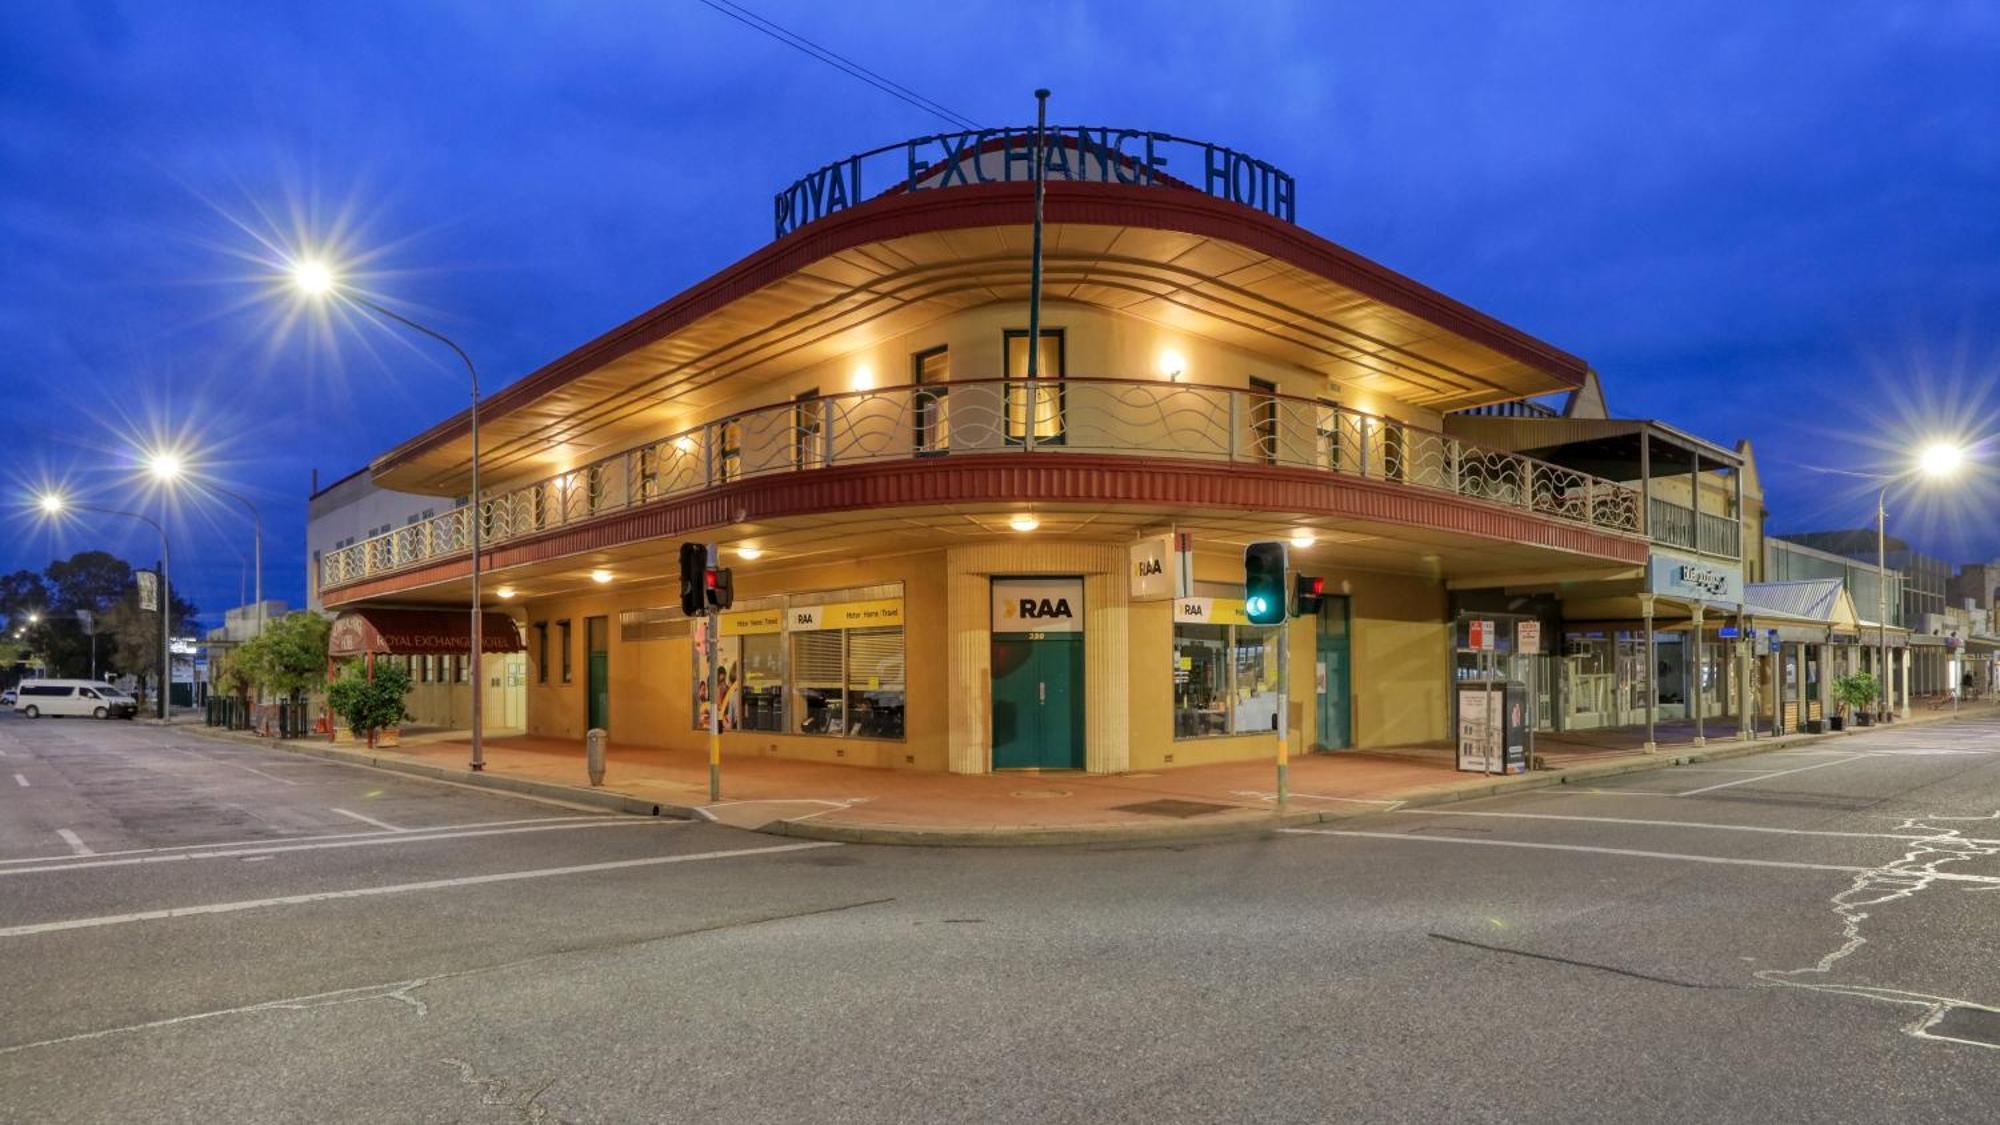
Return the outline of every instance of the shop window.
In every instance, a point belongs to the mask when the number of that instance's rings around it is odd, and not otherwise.
[[[1065,342],[1063,329],[1041,329],[1036,382],[1049,381],[1045,386],[1027,386],[1028,334],[1025,330],[1005,330],[1004,338],[1007,379],[1023,381],[1018,385],[1010,382],[1007,388],[1007,441],[1017,444],[1024,443],[1031,429],[1037,443],[1060,444],[1064,434],[1064,391],[1060,381],[1065,375],[1064,362]]]
[[[1317,465],[1336,472],[1341,471],[1342,447],[1340,430],[1341,415],[1338,403],[1321,398],[1316,406]]]
[[[740,721],[744,730],[779,732],[784,731],[784,639],[782,634],[773,633],[741,637],[741,688]]]
[[[549,636],[548,623],[544,621],[534,622],[536,676],[537,682],[546,683],[548,679]]]
[[[792,466],[796,469],[815,467],[821,463],[822,432],[821,427],[822,406],[818,400],[819,388],[810,388],[794,396],[793,420]]]
[[[905,734],[905,640],[901,622],[902,588],[893,584],[758,600],[723,615],[717,646],[717,722],[722,730],[748,730],[900,740]],[[691,718],[697,730],[709,724],[709,669],[699,636],[694,638]]]
[[[797,734],[845,734],[846,716],[844,686],[844,640],[841,630],[825,630],[792,634],[792,670]]]
[[[1278,457],[1278,412],[1277,387],[1274,382],[1252,377],[1249,381],[1251,406],[1249,419],[1253,444],[1252,457],[1267,464],[1276,464]]]
[[[1174,628],[1174,737],[1184,739],[1232,734],[1265,733],[1276,730],[1277,704],[1277,629],[1272,627],[1181,623]]]
[[[948,395],[950,374],[949,352],[947,347],[938,347],[914,354],[912,361],[912,381],[917,387],[913,394],[914,448],[917,453],[945,452],[949,447]]]
[[[570,620],[564,619],[557,622],[560,669],[560,679],[562,683],[571,683],[573,677],[572,654],[572,626]]]
[[[451,657],[452,665],[452,682],[456,684],[464,684],[468,682],[471,662],[469,656],[456,654]]]
[[[712,454],[712,469],[713,483],[719,484],[734,480],[741,476],[741,457],[742,429],[740,421],[728,420],[717,424],[710,429],[714,443]]]

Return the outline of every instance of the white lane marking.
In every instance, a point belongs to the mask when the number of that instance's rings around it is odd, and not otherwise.
[[[94,854],[93,850],[88,847],[74,831],[66,828],[57,829],[57,834],[69,845],[74,853],[79,856],[89,856]]]
[[[288,785],[295,785],[300,784],[297,780],[277,776],[240,763],[229,762],[212,759],[205,759],[216,764],[220,764],[243,770],[252,774]]]
[[[16,875],[57,872],[257,855],[272,855],[297,851],[325,850],[386,844],[407,844],[546,831],[652,825],[685,825],[690,822],[651,818],[635,818],[595,819],[595,823],[567,823],[542,827],[532,826],[446,833],[374,833],[332,841],[297,844],[278,842],[238,847],[120,858],[94,857],[88,860],[72,856],[66,863],[59,858],[42,866],[0,869],[0,878]]]
[[[131,849],[99,853],[103,857],[218,848],[246,847],[260,844],[280,845],[327,840],[338,840],[383,836],[381,832],[353,832],[276,838],[261,840],[237,840]],[[605,821],[619,819],[608,814],[562,817],[531,817],[496,821],[441,825],[406,830],[411,833],[442,832],[530,824],[546,824],[582,821]],[[69,858],[62,856],[38,856],[0,859],[0,868],[15,865],[51,862]]]
[[[1367,799],[1293,792],[1288,792],[1287,799],[1304,799],[1385,806],[1387,810],[1393,810],[1404,802],[1393,799]],[[1232,791],[1232,795],[1255,798],[1267,802],[1275,802],[1277,795],[1273,792],[1249,791]]]
[[[402,832],[406,830],[375,818],[338,807],[331,807],[330,811],[358,821],[370,824],[390,832]]]
[[[1459,816],[1562,821],[1736,831],[1787,835],[1912,841],[1929,838],[1915,835],[1827,830],[1812,830],[1777,827],[1722,824],[1668,820],[1556,814],[1520,813],[1433,809],[1404,809],[1395,811],[1402,815],[1423,816]],[[2000,843],[2000,841],[1976,841],[1982,843]]]
[[[1820,762],[1721,783],[1674,794],[1681,797],[1693,796],[1722,789],[1820,768],[1842,764],[1860,759],[1866,755],[1856,755],[1837,760]]]
[[[14,779],[18,786],[23,788],[30,787],[30,784],[23,774],[17,772],[13,775]]]
[[[1865,866],[1754,859],[1524,841],[1427,836],[1363,831],[1296,828],[1279,830],[1284,833],[1364,838],[1404,842],[1503,847],[1571,852],[1723,865],[1826,871],[1854,874],[1876,870]],[[1981,876],[1945,873],[1936,875],[1935,879],[2000,886],[2000,876]]]
[[[764,847],[661,856],[489,874],[200,905],[81,918],[0,928],[0,939],[159,920],[228,913],[280,906],[291,906],[349,899],[384,896],[644,867],[766,855],[841,846],[837,841],[813,841]]]

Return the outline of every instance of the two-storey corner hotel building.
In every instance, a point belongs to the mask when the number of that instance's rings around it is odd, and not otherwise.
[[[709,700],[690,625],[677,609],[676,544],[712,540],[735,575],[736,604],[720,622],[724,747],[787,758],[960,772],[1029,767],[1127,771],[1270,755],[1277,721],[1277,631],[1248,624],[1241,605],[1241,548],[1258,539],[1289,540],[1296,570],[1327,580],[1320,613],[1290,623],[1295,744],[1330,750],[1446,739],[1467,607],[1589,589],[1599,618],[1635,620],[1660,510],[1693,516],[1728,451],[1689,441],[1654,442],[1633,425],[1582,427],[1542,455],[1503,412],[1488,444],[1461,435],[1446,415],[1587,386],[1584,361],[1294,225],[1292,179],[1234,151],[1140,131],[1065,128],[1049,131],[1040,338],[1029,338],[1033,133],[1001,130],[922,139],[831,164],[775,196],[774,242],[492,395],[481,406],[483,494],[470,504],[467,418],[451,417],[383,453],[314,518],[394,497],[411,515],[323,542],[312,564],[319,603],[342,613],[355,646],[413,660],[418,721],[464,724],[464,633],[468,535],[482,535],[489,619],[504,624],[484,667],[489,725],[568,739],[600,726],[623,746],[702,747]],[[1682,503],[1645,477],[1589,470],[1629,446],[1683,466]],[[1560,723],[1560,674],[1538,675],[1545,723]],[[1607,668],[1632,626],[1609,626]],[[1725,568],[1741,540],[1712,549]]]

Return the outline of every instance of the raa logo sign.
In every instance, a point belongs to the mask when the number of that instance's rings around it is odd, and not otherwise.
[[[1083,631],[1079,612],[1082,604],[1080,580],[1010,580],[996,579],[993,583],[993,627],[995,633],[1070,633]]]

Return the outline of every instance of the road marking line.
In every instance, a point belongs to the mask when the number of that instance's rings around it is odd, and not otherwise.
[[[1453,837],[1419,836],[1394,833],[1299,828],[1279,830],[1283,833],[1365,838],[1404,842],[1505,847],[1573,852],[1724,865],[1826,871],[1850,874],[1877,870],[1872,867],[1687,854],[1630,849],[1520,841]],[[1965,882],[2000,886],[2000,877],[1941,873],[1932,877],[1940,881]]]
[[[840,846],[838,841],[814,841],[765,847],[662,856],[432,880],[191,906],[73,919],[0,928],[1,939],[149,921],[246,911],[255,909],[447,889],[654,866],[783,853]]]
[[[399,833],[375,833],[334,842],[288,845],[281,842],[265,845],[252,845],[222,850],[203,850],[167,855],[149,855],[117,859],[93,857],[88,861],[79,861],[81,857],[59,857],[41,867],[22,867],[0,870],[0,877],[24,874],[45,873],[256,855],[269,856],[287,852],[334,849],[394,843],[418,843],[531,832],[646,825],[682,825],[688,822],[651,819],[621,818],[585,824],[567,824],[543,828],[524,827],[443,834]]]
[[[204,759],[217,764],[221,764],[242,770],[278,782],[289,785],[301,784],[296,780],[276,776],[249,766],[238,763],[222,761],[211,759]]]
[[[98,853],[98,858],[221,848],[247,848],[288,845],[329,840],[382,839],[390,834],[372,831],[272,838],[261,840],[234,840],[122,850]],[[412,835],[501,827],[596,821],[601,822],[625,822],[627,818],[598,814],[566,817],[535,817],[486,822],[475,822],[408,829],[403,835]],[[37,856],[0,859],[0,875],[6,867],[26,864],[49,863],[74,858],[67,856]]]
[[[1837,765],[1860,759],[1866,755],[1857,755],[1833,761],[1826,761],[1717,784],[1682,792],[1673,795],[1683,797],[1697,795],[1730,787],[1825,767]]]
[[[93,850],[88,847],[74,831],[66,828],[57,829],[57,834],[68,844],[76,855],[83,856],[89,856],[94,854]]]
[[[14,779],[18,786],[23,788],[30,787],[30,784],[23,774],[17,772],[13,775]]]
[[[333,807],[330,811],[358,821],[370,824],[390,832],[402,832],[406,830],[375,818],[341,808]]]
[[[1733,825],[1668,820],[1555,814],[1519,813],[1432,809],[1393,810],[1402,815],[1425,816],[1461,816],[1564,821],[1737,831],[1789,835],[1910,841],[1931,839],[1931,836],[1827,830],[1810,830],[1763,826]],[[1980,843],[2000,843],[2000,841],[1972,841]]]

